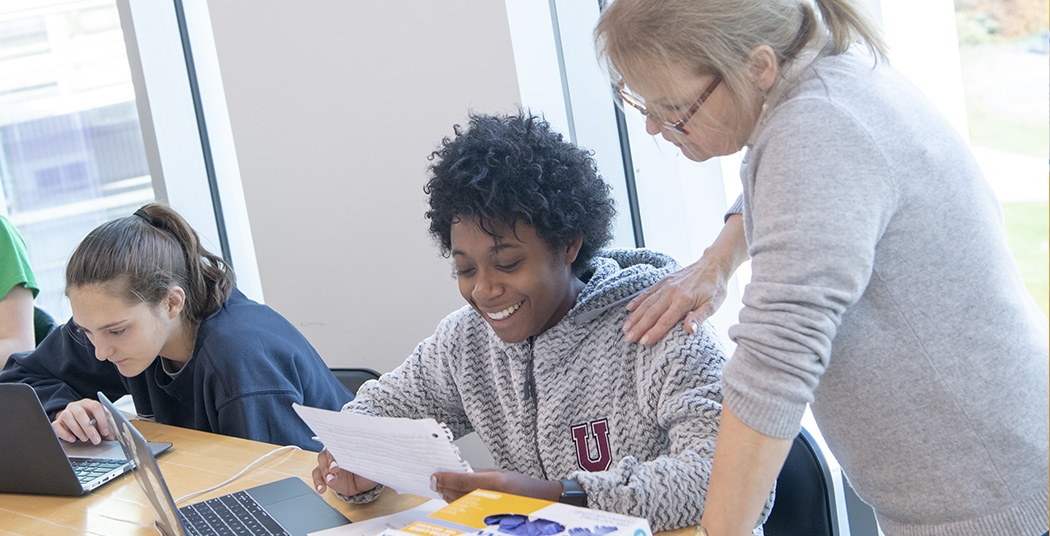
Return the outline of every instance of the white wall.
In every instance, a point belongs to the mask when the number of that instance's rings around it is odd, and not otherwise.
[[[293,2],[246,0],[212,0],[209,9],[234,140],[266,303],[288,318],[308,337],[330,366],[366,366],[384,372],[396,367],[447,313],[463,305],[451,275],[451,263],[440,256],[427,230],[425,194],[427,156],[456,123],[464,123],[467,110],[513,112],[520,101],[505,4],[488,0],[446,0],[441,2],[316,0]]]

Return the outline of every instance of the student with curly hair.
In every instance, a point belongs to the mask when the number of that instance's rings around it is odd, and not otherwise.
[[[268,307],[250,300],[236,288],[233,267],[202,247],[196,233],[180,215],[162,204],[149,204],[128,216],[105,223],[91,232],[77,247],[66,268],[66,286],[74,318],[48,336],[34,352],[13,356],[0,374],[0,382],[18,382],[32,385],[53,422],[56,434],[65,441],[113,439],[96,393],[100,391],[113,400],[130,393],[138,415],[161,423],[312,450],[322,447],[292,409],[292,402],[336,410],[353,396],[334,376],[304,336],[292,324]]]
[[[721,408],[720,374],[726,355],[709,327],[688,335],[680,326],[651,347],[626,341],[622,329],[626,300],[677,268],[672,259],[649,250],[600,250],[610,239],[614,206],[589,154],[567,142],[541,119],[520,113],[516,116],[471,115],[469,124],[432,154],[431,178],[428,184],[430,231],[453,262],[460,291],[468,305],[450,314],[401,366],[377,380],[365,383],[345,411],[389,417],[430,418],[445,422],[457,438],[475,430],[495,458],[498,471],[434,474],[431,485],[449,501],[480,487],[648,518],[655,531],[694,525],[700,520]],[[320,493],[329,487],[349,501],[366,502],[375,498],[382,486],[337,467],[327,451],[322,451],[312,477]]]

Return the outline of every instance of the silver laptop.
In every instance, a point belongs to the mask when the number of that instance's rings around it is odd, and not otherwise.
[[[0,453],[0,492],[80,496],[128,471],[131,467],[120,445],[115,441],[104,441],[98,445],[87,443],[67,443],[56,436],[49,420],[33,388],[26,384],[10,383],[0,385]],[[171,448],[171,443],[153,443],[149,446],[155,454]]]
[[[135,468],[134,472],[148,500],[158,531],[165,536],[247,534],[257,535],[268,534],[305,536],[309,533],[350,523],[340,512],[328,504],[312,489],[299,478],[293,477],[178,508],[175,503],[156,462],[144,438],[100,391],[97,395],[111,417],[111,425],[120,444]]]

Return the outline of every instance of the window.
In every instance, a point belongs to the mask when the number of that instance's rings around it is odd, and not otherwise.
[[[556,0],[541,2],[506,0],[523,107],[543,112],[554,128],[564,133],[575,143],[594,152],[601,174],[612,188],[618,211],[613,245],[624,247],[644,246],[672,255],[682,266],[695,261],[722,229],[724,212],[741,190],[737,171],[739,160],[731,157],[701,164],[687,160],[677,149],[654,138],[645,132],[644,123],[637,114],[624,116],[615,106],[609,80],[596,61],[592,33],[600,13],[600,1]],[[711,321],[731,351],[732,344],[725,331],[735,322],[740,306],[738,276],[731,283],[726,301]],[[738,273],[748,278],[746,265]]]
[[[17,227],[28,245],[31,260],[41,288],[36,304],[58,318],[67,318],[70,312],[63,295],[65,263],[77,243],[91,229],[110,218],[126,214],[154,198],[118,12],[113,1],[81,0],[44,4],[8,3],[0,13],[0,209]]]
[[[35,303],[62,321],[71,314],[64,293],[64,267],[69,256],[85,234],[103,222],[127,215],[143,204],[159,199],[179,211],[197,229],[206,248],[231,260],[237,270],[239,287],[255,300],[262,301],[261,287],[236,163],[207,10],[204,0],[147,1],[131,0],[70,0],[55,2],[24,2],[0,8],[0,207],[23,235],[42,290]]]
[[[955,4],[968,131],[975,155],[1002,203],[1008,243],[1019,267],[1026,286],[1045,314],[1050,313],[1050,294],[1048,252],[1048,201],[1047,162],[1050,157],[1050,71],[1047,14],[1047,3],[1043,0],[1022,0],[1014,2],[983,0],[956,0]]]

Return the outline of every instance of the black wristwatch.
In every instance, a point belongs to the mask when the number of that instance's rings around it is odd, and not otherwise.
[[[561,482],[563,489],[558,502],[581,507],[587,507],[588,503],[586,491],[581,486],[575,479],[563,479]]]

